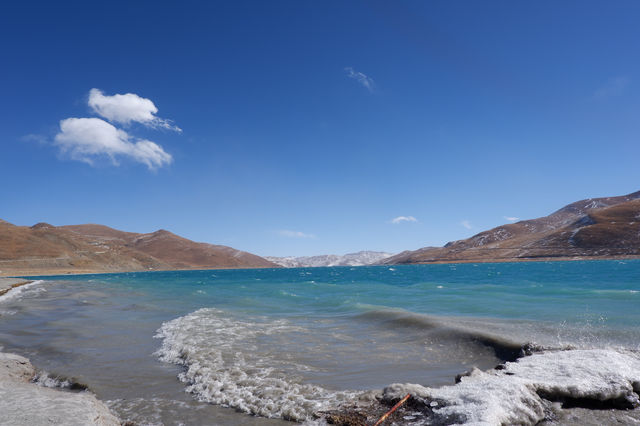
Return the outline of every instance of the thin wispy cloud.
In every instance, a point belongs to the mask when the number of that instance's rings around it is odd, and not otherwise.
[[[623,95],[631,81],[628,77],[620,76],[611,79],[607,81],[604,85],[595,91],[593,97],[596,99],[600,99]]]
[[[373,92],[375,88],[375,83],[373,79],[365,74],[361,72],[355,70],[351,67],[346,67],[344,69],[348,77],[356,80],[357,81],[370,92]]]
[[[28,134],[22,137],[21,136],[21,140],[25,142],[34,142],[43,145],[49,144],[49,140],[43,135],[37,134]]]
[[[127,157],[144,164],[150,169],[155,169],[172,162],[172,156],[164,151],[162,147],[151,141],[132,137],[126,132],[99,118],[70,118],[60,121],[60,131],[55,137],[54,144],[60,147],[62,151],[69,154],[72,159],[82,161],[93,165],[95,157],[106,156],[111,160],[112,164],[117,165],[119,157]]]
[[[508,216],[503,216],[504,219],[508,221],[513,222],[518,221],[519,219],[518,217]]]
[[[314,238],[317,237],[313,234],[309,234],[302,232],[298,231],[286,230],[280,230],[276,232],[281,236],[289,238]]]
[[[132,93],[109,95],[104,95],[101,90],[94,88],[90,90],[88,103],[92,110],[97,114],[113,123],[128,125],[134,122],[153,128],[161,128],[181,132],[180,128],[172,124],[170,120],[164,119],[156,116],[158,109],[150,99],[144,98]]]
[[[397,216],[399,217],[393,218],[390,222],[390,223],[395,224],[399,224],[405,222],[412,222],[417,223],[418,221],[415,217],[411,216]]]
[[[470,221],[468,220],[464,220],[459,223],[465,228],[469,230],[473,228]]]

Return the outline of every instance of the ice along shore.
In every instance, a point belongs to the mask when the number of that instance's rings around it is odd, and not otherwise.
[[[0,412],[2,416],[0,424],[15,425],[27,425],[34,426],[55,424],[76,425],[120,426],[121,422],[109,409],[105,404],[100,401],[88,391],[74,392],[41,386],[31,381],[36,375],[36,370],[27,358],[14,354],[0,352]],[[33,282],[28,280],[9,278],[0,278],[0,297],[15,288]]]

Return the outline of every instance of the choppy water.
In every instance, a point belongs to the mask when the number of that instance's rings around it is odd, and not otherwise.
[[[285,419],[305,420],[314,412],[354,398],[367,390],[380,388],[397,381],[435,387],[453,383],[454,376],[475,366],[485,370],[510,357],[520,344],[531,341],[551,347],[612,348],[640,350],[640,261],[593,261],[575,262],[432,265],[382,267],[188,271],[45,277],[43,282],[0,299],[0,344],[4,349],[28,356],[36,366],[50,374],[83,382],[122,417],[143,424],[279,424]]]

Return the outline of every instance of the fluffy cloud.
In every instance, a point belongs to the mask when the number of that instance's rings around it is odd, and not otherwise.
[[[418,222],[418,221],[415,217],[411,216],[399,216],[389,221],[393,224],[399,224],[403,222]]]
[[[156,128],[162,128],[181,132],[180,128],[171,124],[169,120],[163,119],[154,115],[159,111],[154,103],[149,99],[141,97],[133,93],[119,94],[108,96],[98,89],[94,88],[90,90],[88,103],[94,112],[112,122],[127,125],[133,122],[137,122],[149,127]]]
[[[519,220],[519,218],[518,217],[504,216],[504,219],[508,221],[514,222]]]
[[[351,67],[347,67],[344,69],[348,77],[356,80],[369,91],[373,92],[375,85],[374,80],[363,73],[355,70]]]
[[[281,230],[277,232],[279,235],[290,238],[315,238],[315,235],[311,234],[307,234],[299,231],[285,230]]]
[[[462,220],[460,224],[467,229],[472,229],[472,226],[470,221],[468,220]]]
[[[122,156],[131,158],[146,165],[151,170],[172,162],[172,156],[164,151],[162,147],[151,141],[133,138],[126,132],[99,118],[68,118],[60,121],[60,131],[55,137],[55,142],[64,152],[68,152],[73,159],[80,160],[92,164],[95,157],[102,156],[108,156],[114,164],[118,164],[116,159]]]

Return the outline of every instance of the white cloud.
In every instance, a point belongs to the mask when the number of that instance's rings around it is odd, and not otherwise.
[[[615,96],[618,96],[624,93],[625,90],[629,85],[631,81],[629,78],[620,76],[610,79],[600,88],[594,92],[594,98],[599,99]]]
[[[472,226],[469,220],[464,220],[460,222],[461,225],[467,229],[472,229]]]
[[[49,143],[49,141],[44,135],[36,134],[27,134],[21,138],[22,141],[27,142],[35,142],[42,145],[45,145]]]
[[[285,230],[281,230],[277,232],[279,235],[290,238],[315,238],[315,235],[311,234],[307,234],[299,231]]]
[[[348,77],[356,80],[369,91],[373,93],[375,86],[374,80],[363,73],[355,70],[351,67],[347,67],[344,69],[346,72]]]
[[[172,162],[172,156],[164,151],[162,147],[151,141],[133,138],[126,132],[99,118],[68,118],[60,121],[60,131],[55,137],[55,144],[59,146],[63,152],[68,152],[71,158],[93,164],[94,158],[105,155],[109,157],[114,164],[118,164],[117,158],[121,156],[128,157],[146,165],[151,170]]]
[[[519,219],[518,217],[504,216],[503,216],[505,220],[513,222],[518,221]]]
[[[159,111],[154,103],[149,99],[141,97],[132,93],[110,95],[104,95],[101,90],[94,88],[90,90],[88,103],[94,112],[112,122],[127,125],[133,122],[137,122],[149,127],[156,128],[162,128],[181,132],[180,128],[171,124],[169,120],[163,119],[154,115]]]
[[[403,222],[418,222],[418,221],[415,217],[411,216],[399,216],[389,221],[393,224],[399,224]]]

